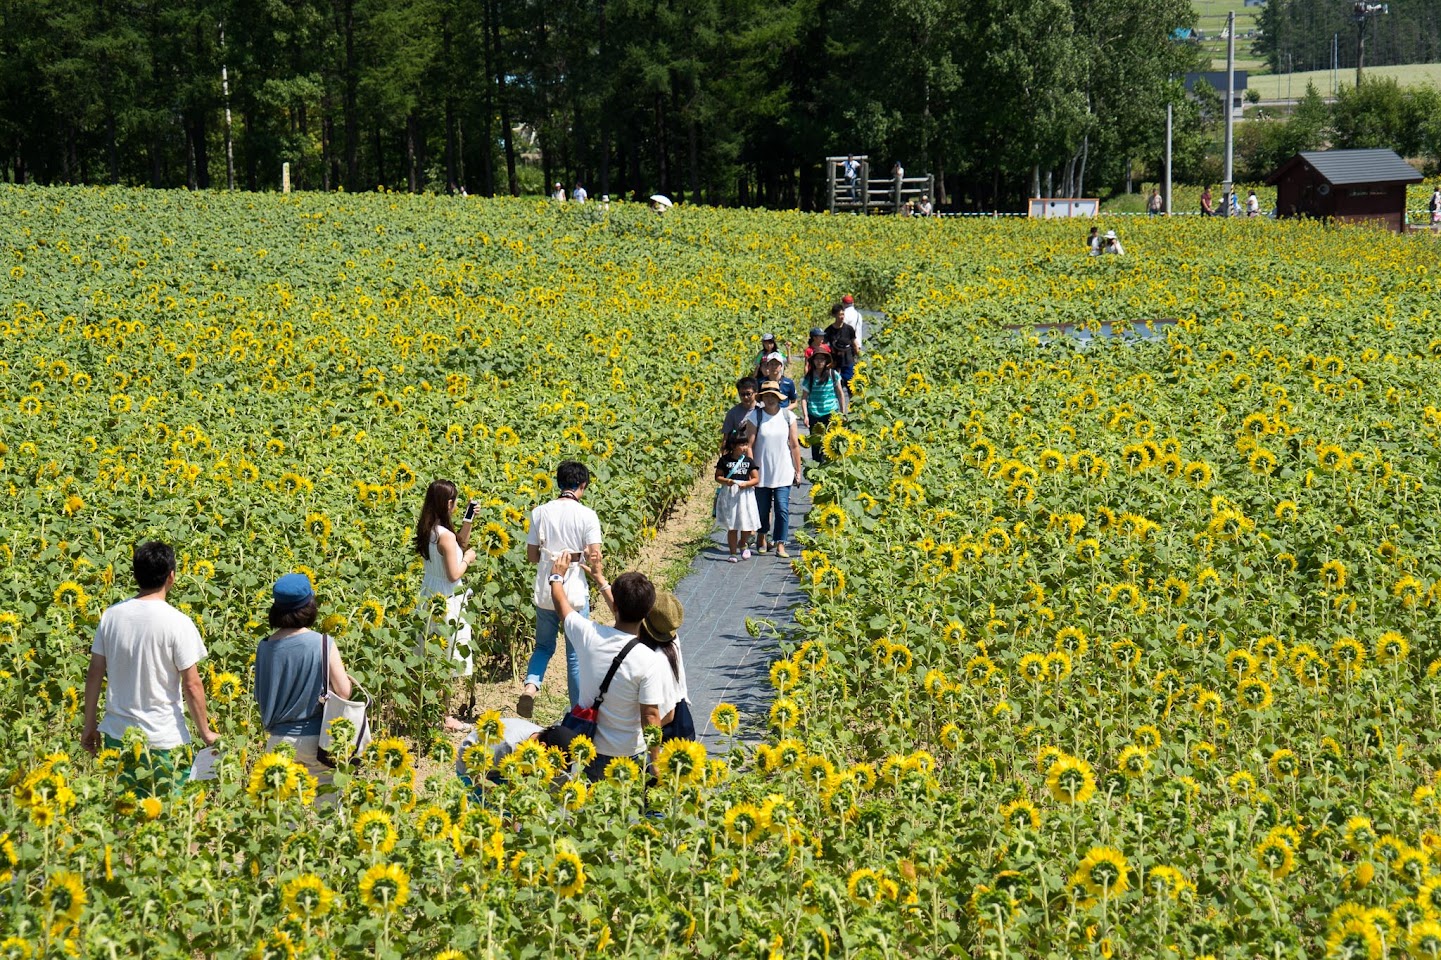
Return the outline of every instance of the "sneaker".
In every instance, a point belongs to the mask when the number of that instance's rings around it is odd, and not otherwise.
[[[531,684],[526,684],[524,690],[517,703],[517,714],[522,718],[527,719],[531,719],[533,715],[534,702],[535,696],[539,690]]]
[[[751,549],[747,548],[742,551],[741,558],[744,560],[748,560],[752,558],[752,554]]]
[[[786,550],[784,543],[776,543],[776,556],[783,558],[788,558],[789,554]]]
[[[732,554],[728,556],[727,561],[728,562],[733,564],[738,563],[738,558],[736,554]]]

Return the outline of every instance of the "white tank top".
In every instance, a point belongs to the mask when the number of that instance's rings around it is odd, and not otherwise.
[[[774,415],[769,415],[762,409],[757,408],[751,418],[757,425],[754,453],[759,470],[759,486],[765,488],[777,488],[791,486],[795,479],[795,470],[789,443],[791,426],[795,422],[794,415],[784,408]]]
[[[461,584],[461,580],[452,580],[448,577],[441,549],[438,543],[438,530],[433,530],[430,537],[430,548],[428,556],[424,557],[423,577],[421,592],[423,596],[440,595],[448,597],[453,595]]]

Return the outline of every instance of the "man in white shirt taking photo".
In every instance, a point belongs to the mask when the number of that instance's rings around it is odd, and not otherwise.
[[[557,468],[558,498],[534,508],[527,540],[527,560],[537,566],[533,597],[536,609],[536,645],[529,661],[523,690],[517,705],[517,714],[526,719],[532,718],[535,699],[556,646],[562,620],[553,601],[548,580],[554,560],[563,553],[583,556],[586,565],[600,575],[602,561],[602,533],[597,514],[581,502],[590,478],[587,467],[575,461],[564,461]],[[578,565],[565,570],[565,592],[570,605],[584,617],[589,617],[589,590],[584,574]],[[568,638],[566,642],[567,685],[570,707],[578,704],[579,668],[575,650]]]

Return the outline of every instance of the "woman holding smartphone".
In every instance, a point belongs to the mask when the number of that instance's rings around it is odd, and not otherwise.
[[[468,546],[476,504],[469,502],[459,533],[453,529],[451,519],[457,504],[458,490],[450,480],[438,479],[429,484],[416,530],[415,548],[424,561],[421,602],[429,604],[434,596],[443,596],[447,605],[444,623],[437,623],[433,617],[427,625],[427,637],[443,633],[453,633],[447,646],[446,657],[453,665],[456,676],[469,676],[473,673],[472,628],[462,615],[472,591],[463,588],[462,580],[468,568],[476,560],[476,552]],[[471,729],[471,725],[447,715],[445,730],[465,732]]]

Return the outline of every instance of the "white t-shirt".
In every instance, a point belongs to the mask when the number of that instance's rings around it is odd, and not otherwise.
[[[853,304],[844,307],[842,315],[843,322],[852,328],[855,333],[857,351],[863,350],[864,324],[864,317]]]
[[[109,607],[102,616],[90,651],[105,658],[108,683],[104,719],[98,724],[99,731],[120,740],[129,726],[143,731],[151,748],[164,751],[192,741],[185,720],[181,673],[204,658],[207,653],[194,622],[166,601],[131,599]]]
[[[751,415],[750,422],[755,423],[757,428],[754,443],[754,459],[758,465],[760,478],[759,487],[772,489],[791,486],[795,479],[795,468],[789,441],[790,433],[796,422],[795,416],[788,409],[782,409],[772,416],[759,407]]]
[[[584,571],[576,561],[588,546],[602,544],[602,534],[597,513],[576,500],[563,496],[533,509],[527,543],[540,548],[540,560],[537,567],[533,599],[539,609],[554,610],[548,578],[551,571],[553,558],[561,552],[569,552],[576,555],[567,571],[565,586],[567,598],[573,607],[580,608],[588,605],[589,594]]]
[[[844,176],[848,179],[855,179],[858,175],[860,167],[859,161],[853,159],[849,159],[843,162],[843,168]]]
[[[1253,194],[1248,196],[1246,204],[1248,214],[1253,216],[1259,212],[1259,199]]]
[[[642,643],[635,646],[621,662],[598,712],[595,745],[599,753],[613,757],[633,757],[646,749],[641,722],[641,704],[653,705],[664,715],[676,701],[676,684],[664,654],[652,650]],[[634,636],[603,625],[573,612],[564,621],[565,635],[577,652],[579,663],[579,693],[581,705],[592,705],[614,658]]]
[[[572,201],[579,203],[585,203],[588,198],[588,193],[583,186],[576,186],[572,192]]]

